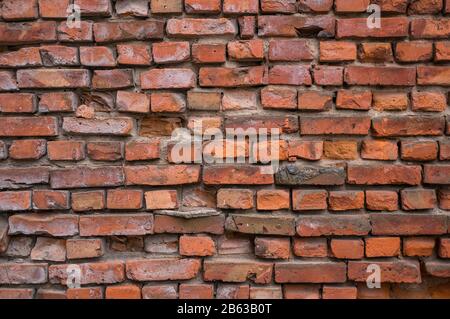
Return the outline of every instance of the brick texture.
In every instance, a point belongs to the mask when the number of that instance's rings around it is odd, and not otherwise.
[[[333,299],[418,297],[423,298],[450,298],[450,15],[450,1],[444,0],[84,0],[2,0],[0,10],[0,299],[13,298],[123,299],[224,298],[314,298]],[[381,267],[381,289],[368,289],[365,284],[371,263]],[[367,26],[367,5],[380,4],[382,14],[380,29]],[[66,21],[70,3],[81,8],[81,22],[79,28]],[[79,287],[67,287],[70,268],[80,266]],[[266,129],[271,134],[268,140],[252,138]],[[274,170],[268,163],[279,162]],[[235,136],[224,135],[234,129]]]

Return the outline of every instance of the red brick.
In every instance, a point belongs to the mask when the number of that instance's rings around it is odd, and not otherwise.
[[[14,24],[4,23],[0,23],[0,43],[3,45],[15,45],[19,44],[40,43],[47,42],[56,41],[56,23],[53,21],[44,21],[40,22],[18,23]],[[11,0],[8,1],[12,2]]]
[[[441,238],[440,241],[439,246],[439,250],[438,252],[440,257],[443,258],[450,258],[450,239],[448,238]]]
[[[444,66],[418,66],[417,71],[417,81],[418,85],[433,85],[450,86],[450,67]]]
[[[125,151],[125,159],[128,161],[136,161],[156,159],[160,157],[160,149],[159,151],[160,143],[158,139],[153,141],[133,141],[126,144]]]
[[[423,214],[419,215],[407,214],[398,214],[388,213],[384,214],[377,213],[370,216],[372,227],[372,234],[375,235],[438,235],[446,232],[447,222],[445,216],[439,215],[429,215]]]
[[[418,185],[421,180],[421,167],[412,165],[407,166],[401,165],[349,165],[347,171],[349,184],[364,185],[382,185],[395,184]]]
[[[333,211],[344,211],[351,210],[360,209],[364,208],[364,191],[331,191],[328,198],[329,204],[329,209]]]
[[[207,236],[192,236],[184,235],[180,237],[180,254],[186,256],[213,256],[216,252],[215,244],[212,238]]]
[[[143,287],[142,288],[142,298],[145,299],[177,299],[178,297],[178,285],[174,284],[167,284],[163,285],[147,285]]]
[[[416,136],[420,135],[427,136],[442,135],[444,130],[445,123],[443,118],[435,117],[410,116],[396,117],[387,116],[385,117],[380,117],[372,119],[372,125],[375,136],[385,136],[389,137],[394,136]]]
[[[403,254],[406,256],[431,256],[433,252],[435,245],[435,238],[419,237],[408,237],[403,239]]]
[[[0,65],[6,67],[25,67],[40,66],[42,65],[42,61],[39,48],[35,48],[23,48],[15,51],[5,52],[0,54]]]
[[[382,28],[369,28],[367,22],[367,18],[355,18],[337,19],[336,26],[336,38],[385,38],[395,38],[408,36],[409,26],[409,20],[405,17],[388,17],[386,18],[381,18],[381,22]]]
[[[341,287],[325,286],[323,287],[322,298],[325,299],[357,299],[357,288],[355,287],[347,287],[343,286]]]
[[[25,140],[14,140],[11,145],[9,149],[9,157],[13,159],[21,160],[25,160],[38,159],[44,156],[46,152],[46,140],[30,139]]]
[[[238,189],[219,189],[217,193],[217,207],[225,209],[249,209],[254,207],[254,193],[252,190]]]
[[[143,40],[162,39],[164,32],[164,22],[160,20],[141,20],[143,21],[113,22],[99,22],[95,23],[93,29],[95,41],[100,43],[107,42],[134,40]]]
[[[327,238],[294,238],[294,242],[293,249],[294,255],[301,257],[311,258],[322,257],[327,257],[328,255]]]
[[[105,200],[105,193],[102,191],[91,191],[87,192],[82,192],[72,193],[71,199],[72,199],[71,205],[73,210],[77,212],[81,212],[94,210],[98,210],[102,209],[106,207]]]
[[[134,210],[142,208],[142,190],[115,189],[113,190],[108,190],[107,195],[107,209],[119,209],[121,210],[126,209]]]
[[[241,38],[244,39],[249,39],[254,37],[255,36],[255,32],[256,18],[253,16],[239,16],[238,19],[239,33]]]
[[[309,16],[289,15],[290,16],[282,15],[262,15],[258,17],[258,35],[262,37],[291,37],[306,36],[333,37],[335,33],[335,18],[328,15]]]
[[[158,14],[175,13],[181,13],[183,9],[182,0],[155,0],[151,2],[151,12],[154,13]]]
[[[176,69],[155,69],[141,73],[141,87],[144,89],[188,89],[194,87],[195,83],[195,75],[192,70],[188,69],[183,69],[180,68]]]
[[[104,253],[104,242],[100,239],[69,239],[66,241],[67,259],[77,259],[94,258],[102,256]]]
[[[224,230],[224,216],[219,215],[217,216],[204,217],[192,219],[180,218],[170,216],[156,215],[155,218],[155,233],[204,233],[219,234],[223,234]]]
[[[366,249],[366,257],[387,257],[398,256],[400,253],[400,247],[401,245],[399,237],[371,237],[365,239]]]
[[[270,69],[268,78],[269,84],[288,85],[312,85],[312,80],[309,68],[299,65],[276,65]]]
[[[74,4],[79,6],[81,11],[81,15],[84,16],[110,16],[112,8],[111,9],[111,4],[109,0],[74,0]]]
[[[42,57],[43,64],[46,66],[74,66],[80,64],[78,56],[78,49],[71,47],[59,45],[46,45],[39,48],[40,53]]]
[[[439,42],[436,42],[435,45],[435,61],[438,62],[446,62],[450,61],[450,41],[443,41]]]
[[[223,18],[215,19],[186,18],[182,19],[168,19],[166,29],[169,36],[186,37],[209,36],[216,36],[235,35],[237,31],[235,26],[230,20]]]
[[[2,117],[0,120],[0,136],[15,136],[19,137],[38,136],[54,136],[58,135],[57,119],[54,117],[39,116],[41,117]]]
[[[174,166],[162,165],[150,165],[146,166],[131,166],[125,167],[126,185],[176,185],[196,183],[199,179],[200,167],[192,165],[178,165]]]
[[[373,108],[378,111],[396,111],[405,110],[408,106],[408,98],[407,94],[403,93],[393,92],[373,92]]]
[[[437,92],[412,92],[412,111],[422,111],[439,112],[444,111],[447,106],[447,101],[446,97],[443,93]]]
[[[446,210],[450,210],[450,191],[441,189],[443,190],[441,190],[438,191],[439,201],[439,207],[442,209]]]
[[[2,4],[1,13],[2,18],[7,21],[12,21],[23,20],[34,19],[38,18],[38,5],[37,0],[4,0]]]
[[[65,42],[89,42],[93,41],[93,22],[89,21],[80,21],[80,28],[72,28],[65,22],[60,23],[57,28],[58,40]]]
[[[450,23],[448,19],[444,18],[435,18],[431,19],[420,18],[412,20],[411,25],[411,36],[414,38],[420,38],[424,39],[435,38],[447,38],[450,34]]]
[[[166,190],[157,190],[153,191],[145,192],[146,209],[173,209],[178,207],[178,200],[176,191]]]
[[[41,234],[56,237],[72,236],[78,234],[78,216],[67,214],[68,215],[60,214],[46,214],[40,213],[38,214],[30,214],[14,215],[9,218],[9,233],[13,235],[15,234],[34,235]]]
[[[387,140],[364,140],[362,144],[361,152],[361,156],[363,159],[384,160],[396,160],[398,157],[398,147],[396,142]]]
[[[54,161],[77,161],[81,160],[85,158],[84,146],[84,142],[80,141],[72,141],[66,140],[68,141],[48,141],[47,145],[48,159]]]
[[[225,228],[229,231],[251,234],[258,234],[281,235],[294,235],[294,219],[289,216],[272,216],[274,217],[255,215],[229,215],[226,221]]]
[[[39,210],[62,210],[69,209],[69,192],[65,191],[40,190],[39,190],[33,190],[33,208]]]
[[[98,284],[109,284],[121,282],[125,280],[125,269],[123,261],[106,261],[104,262],[88,263],[78,264],[81,271],[80,285]],[[66,285],[67,281],[68,271],[69,264],[60,264],[58,265],[51,265],[49,268],[49,279],[50,283]]]
[[[224,0],[223,7],[223,12],[227,14],[239,14],[258,13],[259,7],[259,1],[257,0]]]
[[[34,113],[36,110],[36,99],[34,94],[24,93],[4,93],[0,95],[0,112],[5,113]]]
[[[216,294],[216,298],[219,299],[249,299],[249,291],[250,293],[249,285],[243,284],[244,285],[234,284],[219,284],[217,288]]]
[[[450,166],[446,165],[424,165],[424,178],[423,182],[427,184],[448,184],[450,183],[449,174]]]
[[[152,57],[151,53],[150,48],[147,44],[143,43],[137,43],[133,44],[117,44],[117,55],[118,53],[117,62],[120,64],[127,65],[131,65],[146,66],[151,65],[152,61]]]
[[[101,287],[89,287],[85,288],[71,288],[67,289],[67,299],[79,299],[83,300],[92,299],[103,299],[103,291]]]
[[[105,299],[141,299],[141,291],[140,287],[136,285],[128,284],[129,285],[110,286],[106,287],[105,294]]]
[[[25,168],[13,167],[8,168],[4,168],[0,169],[0,188],[4,189],[7,188],[11,189],[24,188],[30,187],[31,185],[38,184],[48,184],[49,178],[49,171],[47,168],[31,167]]]
[[[39,110],[41,113],[54,112],[72,112],[78,104],[78,98],[76,94],[72,92],[53,92],[49,93],[45,93],[40,96],[39,106]]]
[[[289,191],[283,190],[259,190],[257,193],[257,210],[276,210],[289,209],[290,205],[290,198]]]
[[[394,211],[398,210],[398,194],[394,191],[388,191],[366,190],[366,206],[368,210],[385,211],[383,210],[390,211]]]
[[[327,208],[327,192],[324,190],[293,190],[292,194],[293,206],[293,210],[297,210],[301,211],[306,210],[323,210]]]
[[[238,68],[216,67],[204,67],[200,69],[199,76],[199,81],[201,87],[249,87],[263,85],[267,83],[267,68],[263,66],[256,66],[254,67],[242,67]]]
[[[267,283],[271,280],[273,264],[268,262],[263,262],[241,259],[209,259],[204,262],[204,280],[207,281],[240,282],[244,282],[248,279],[256,283],[262,284]]]
[[[283,109],[297,109],[297,90],[293,88],[287,87],[279,87],[267,86],[261,90],[261,103],[264,108]]]
[[[333,235],[336,236],[358,236],[367,235],[369,232],[371,227],[367,216],[359,215],[337,215],[333,216],[302,216],[297,222],[296,232],[302,237],[325,236]]]
[[[0,283],[9,285],[26,284],[42,284],[47,282],[47,272],[48,266],[44,263],[24,263],[20,264],[10,263],[0,263]]]
[[[112,67],[116,66],[116,61],[113,54],[113,51],[107,47],[98,46],[94,47],[80,47],[80,58],[81,64],[85,66],[98,67]]]
[[[119,160],[123,158],[122,151],[122,146],[121,142],[89,142],[87,145],[87,154],[90,159],[96,161],[114,161]]]
[[[220,166],[216,165],[214,166],[208,166],[204,167],[203,172],[203,180],[205,184],[210,185],[229,185],[233,184],[244,185],[258,185],[273,184],[273,176],[269,174],[264,174],[262,167],[254,166],[234,166],[226,165]]]
[[[336,107],[339,109],[344,109],[365,110],[369,110],[371,106],[372,102],[372,95],[371,91],[365,91],[343,90],[339,90],[337,94]]]
[[[232,41],[228,42],[227,48],[228,52],[228,55],[231,60],[242,61],[256,61],[264,59],[264,42],[261,40],[244,40],[240,41]]]
[[[19,70],[17,73],[17,80],[20,88],[87,88],[90,84],[90,80],[88,70],[66,69],[29,69],[27,70]]]
[[[65,239],[57,239],[42,237],[38,237],[35,245],[32,251],[30,256],[32,260],[41,260],[61,262],[65,261],[66,257]]]
[[[356,44],[352,42],[332,41],[320,41],[320,62],[333,62],[352,61],[356,60],[357,49],[356,48]]]
[[[304,92],[299,92],[298,99],[298,109],[306,111],[325,111],[331,108],[333,104],[333,96],[327,92],[313,91],[306,91]]]
[[[401,146],[401,157],[403,160],[416,161],[429,161],[437,159],[438,148],[437,143],[433,141],[402,141]]]
[[[85,119],[73,117],[64,117],[62,127],[65,132],[70,134],[89,135],[112,135],[125,136],[130,135],[134,125],[133,119],[124,117],[107,118],[103,118]]]
[[[220,12],[221,10],[221,1],[219,0],[185,0],[184,4],[186,13],[197,14],[216,14]]]
[[[292,140],[288,142],[288,153],[289,157],[295,157],[308,160],[314,161],[318,160],[322,157],[323,149],[323,142],[319,141],[310,141],[296,140]]]
[[[26,288],[0,288],[0,299],[4,300],[9,299],[33,299],[34,291],[34,289]]]
[[[358,146],[356,141],[347,141],[324,141],[324,157],[330,159],[345,159],[350,160],[358,158]]]
[[[345,68],[344,78],[345,83],[352,85],[371,85],[394,86],[413,86],[416,82],[416,75],[415,68],[407,67],[381,67],[376,66],[372,67],[364,66],[350,66]]]
[[[126,272],[127,278],[136,281],[154,281],[177,280],[185,280],[195,278],[200,269],[201,265],[200,260],[185,258],[186,259],[170,258],[165,258],[163,259],[154,259],[128,260],[126,263]]]
[[[338,283],[346,281],[346,267],[345,263],[335,262],[284,262],[275,264],[275,282],[280,283]]]
[[[329,86],[335,86],[343,84],[343,73],[344,69],[343,67],[329,66],[316,66],[313,70],[314,81],[316,85]]]
[[[261,258],[270,259],[288,259],[290,256],[290,242],[289,238],[284,238],[276,239],[278,238],[260,237],[255,237],[255,255]]]
[[[431,60],[433,56],[433,47],[432,43],[420,41],[413,41],[409,42],[398,42],[395,48],[396,58],[401,62],[422,62]]]
[[[359,48],[358,54],[360,61],[365,62],[374,63],[378,63],[393,62],[393,55],[392,50],[391,43],[362,43]]]
[[[226,46],[223,44],[219,44],[197,43],[192,44],[192,55],[194,63],[221,63],[225,62],[226,58]]]
[[[31,209],[31,192],[27,191],[6,191],[4,192],[0,192],[0,211],[22,211]]]
[[[71,168],[55,170],[51,172],[51,184],[52,188],[69,188],[90,187],[117,186],[123,184],[124,180],[124,175],[121,167],[101,167],[97,168],[79,167],[77,168]]]
[[[299,134],[304,135],[366,135],[369,133],[370,125],[370,118],[361,116],[343,116],[333,117],[329,116],[315,117],[307,117],[305,116],[300,118],[300,126],[301,130]]]
[[[159,64],[163,64],[178,63],[188,61],[190,58],[190,46],[189,42],[162,42],[158,43],[154,43],[152,47],[153,58],[155,63]]]
[[[330,245],[332,254],[335,258],[344,259],[359,259],[363,258],[364,254],[364,244],[363,240],[359,239],[332,239]]]
[[[182,299],[213,299],[214,297],[214,285],[204,284],[192,284],[182,283],[179,287],[179,298]]]
[[[434,190],[405,189],[401,191],[402,207],[405,211],[406,210],[431,209],[435,207],[437,202],[436,195]]]
[[[320,285],[302,284],[291,284],[287,285],[283,285],[283,290],[285,300],[286,299],[320,299]]]
[[[376,263],[381,268],[381,282],[402,283],[421,283],[420,264],[416,261],[403,261],[380,261]],[[368,266],[374,262],[354,261],[350,261],[348,265],[348,276],[350,280],[361,282],[366,281],[368,276],[371,274],[367,272]]]
[[[52,0],[39,0],[39,10],[41,17],[46,18],[65,18],[68,16],[67,9],[68,8],[70,4],[70,0],[61,0],[57,2],[55,2]]]
[[[80,229],[80,236],[86,237],[89,236],[112,236],[116,235],[131,236],[144,235],[153,233],[153,215],[149,214],[103,214],[101,215],[85,215],[81,216],[79,225]]]
[[[351,2],[344,0],[335,0],[335,11],[341,13],[342,13],[365,12],[370,3],[370,0],[356,0]]]

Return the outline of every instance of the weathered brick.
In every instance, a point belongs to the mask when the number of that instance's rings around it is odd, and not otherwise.
[[[247,280],[251,280],[256,283],[264,284],[269,282],[272,278],[273,264],[268,262],[263,262],[251,260],[239,259],[210,259],[204,262],[204,280],[207,281],[236,282],[244,282]]]
[[[370,216],[372,227],[372,234],[375,235],[437,235],[446,233],[447,221],[444,215],[422,215],[400,214],[386,214],[373,214]]]
[[[48,265],[44,263],[24,263],[20,264],[12,263],[0,263],[0,283],[3,284],[42,284],[47,282],[47,277]]]
[[[259,234],[282,235],[294,235],[294,219],[289,216],[275,216],[271,217],[267,216],[249,215],[229,215],[226,221],[225,228],[230,231],[251,234]]]
[[[152,214],[104,214],[100,215],[84,215],[80,217],[79,225],[80,229],[80,236],[86,237],[87,236],[112,236],[116,235],[131,236],[151,234],[153,233],[153,229],[154,223]]]
[[[335,216],[319,216],[301,217],[297,222],[297,234],[303,237],[322,236],[327,236],[331,235],[340,236],[352,235],[356,236],[367,235],[369,232],[371,227],[367,216],[345,215],[337,215]]]
[[[316,117],[304,116],[300,118],[300,134],[303,135],[366,135],[369,133],[370,125],[370,118],[365,116],[328,116]]]
[[[381,270],[381,278],[382,282],[401,283],[420,283],[421,281],[420,267],[418,261],[382,261],[377,263]],[[357,261],[350,261],[348,265],[348,278],[355,281],[366,281],[366,280],[370,273],[366,271],[371,262]]]
[[[279,15],[264,15],[258,17],[258,35],[262,37],[286,37],[309,36],[317,36],[321,38],[333,37],[335,34],[335,21],[334,17],[325,15],[311,16],[303,16],[291,15],[287,16]]]
[[[125,280],[125,267],[123,261],[106,261],[105,262],[87,263],[77,264],[80,268],[81,272],[80,285],[98,284],[103,284],[118,283]],[[58,265],[51,265],[49,268],[49,282],[57,284],[66,285],[71,264],[60,264]]]
[[[14,45],[23,44],[40,43],[56,41],[56,22],[52,21],[40,21],[42,22],[18,23],[0,23],[0,44],[5,45]],[[11,0],[8,1],[12,2]]]
[[[67,214],[46,214],[40,213],[38,214],[18,214],[14,215],[9,218],[9,233],[13,235],[17,234],[32,235],[39,235],[37,234],[48,235],[54,237],[72,236],[78,234],[78,216]]]
[[[395,67],[373,66],[349,66],[345,68],[344,75],[344,82],[350,85],[370,85],[393,86],[412,86],[416,84],[416,70],[412,67]]]
[[[337,262],[283,262],[275,264],[275,282],[280,283],[337,283],[346,281],[346,273],[347,271],[345,263]]]
[[[154,281],[177,280],[185,280],[194,278],[200,270],[201,264],[199,260],[186,258],[185,259],[169,258],[163,259],[154,259],[128,260],[126,263],[126,274],[127,278],[137,281]]]
[[[224,18],[214,19],[203,19],[185,18],[183,19],[169,19],[167,22],[166,31],[170,36],[185,37],[210,36],[216,36],[235,35],[237,31],[235,25],[229,20]]]
[[[6,137],[10,136],[25,137],[50,136],[54,136],[58,135],[57,117],[38,116],[40,117],[9,117],[4,117],[0,118],[0,136]]]
[[[23,211],[31,209],[31,191],[6,191],[4,192],[0,192],[0,211]]]
[[[399,185],[403,184],[410,185],[416,185],[420,184],[422,175],[420,166],[410,165],[407,166],[403,165],[349,165],[347,171],[348,184],[365,185],[390,185],[388,184]]]
[[[141,20],[143,21],[121,22],[98,22],[94,24],[93,31],[96,42],[111,42],[133,40],[143,40],[162,39],[164,32],[164,22],[160,20]]]

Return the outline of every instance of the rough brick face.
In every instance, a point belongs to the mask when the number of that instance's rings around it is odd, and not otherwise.
[[[2,0],[0,10],[0,299],[12,298],[117,299],[187,299],[312,298],[335,299],[416,297],[425,298],[448,298],[450,209],[450,118],[448,114],[450,77],[450,0],[114,0]],[[374,263],[381,267],[382,289],[366,289],[367,267]],[[371,3],[381,6],[381,28],[368,27],[367,8]],[[76,264],[81,268],[80,288],[67,287],[68,267]],[[82,22],[74,29],[67,20],[69,4],[80,6]]]

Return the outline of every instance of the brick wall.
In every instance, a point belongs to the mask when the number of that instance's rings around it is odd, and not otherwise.
[[[71,0],[1,0],[0,17],[0,298],[365,298],[450,298],[450,189],[450,132],[448,107],[450,79],[450,0],[434,0],[150,0],[74,0],[81,10],[81,25],[73,27],[67,8]],[[201,163],[202,149],[217,143],[213,157],[234,159],[230,140],[206,140],[184,149],[188,159],[179,163],[173,150],[178,144],[170,135],[182,127],[198,135],[206,129],[259,128],[278,129],[282,132],[275,152],[265,152],[275,141],[233,145],[247,157],[256,152],[257,163]],[[372,1],[382,9],[381,28],[368,28],[366,8]],[[374,263],[381,271],[381,289],[367,289],[368,267]],[[281,161],[279,171],[270,175],[265,159]]]

